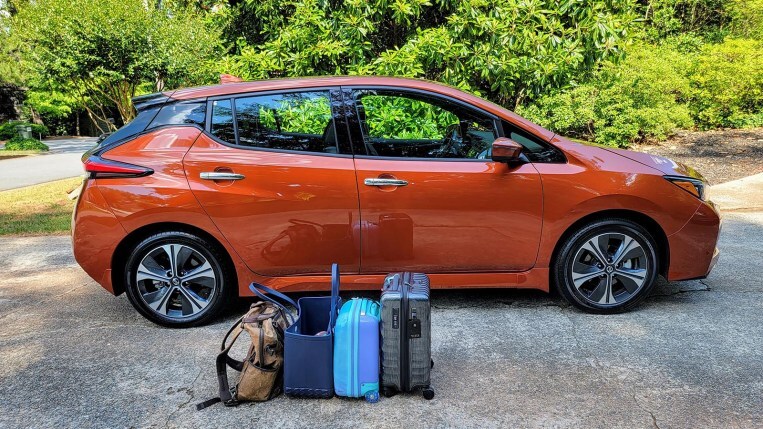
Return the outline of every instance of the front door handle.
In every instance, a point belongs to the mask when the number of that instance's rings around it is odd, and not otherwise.
[[[404,186],[408,185],[408,181],[404,180],[397,179],[383,178],[366,178],[363,183],[367,186]]]
[[[200,172],[200,178],[204,180],[240,180],[245,178],[244,174],[240,174],[229,172]]]

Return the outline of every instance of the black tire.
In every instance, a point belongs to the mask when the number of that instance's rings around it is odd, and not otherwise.
[[[130,302],[139,313],[153,322],[166,327],[181,328],[203,325],[217,316],[232,300],[237,283],[235,273],[223,250],[216,244],[188,232],[176,231],[168,231],[152,235],[144,239],[134,246],[128,259],[124,273],[125,291]],[[146,267],[151,266],[150,274],[155,276],[164,266],[156,261],[163,259],[161,249],[181,249],[185,258],[185,267],[192,269],[187,273],[180,271],[184,267],[178,267],[177,271],[190,275],[196,269],[203,270],[206,274],[188,282],[183,282],[180,276],[167,274],[166,286],[159,286],[159,282],[153,278],[138,280],[139,270],[141,276],[145,277]],[[156,300],[164,312],[155,310],[148,304],[146,297],[167,296]],[[164,257],[169,265],[169,253],[164,250]],[[203,260],[209,263],[209,268],[204,269]],[[187,294],[194,288],[194,295]],[[179,285],[184,284],[182,292]],[[170,293],[161,293],[163,289]],[[182,259],[179,252],[177,258]],[[140,271],[141,264],[145,264]]]
[[[584,225],[564,240],[560,247],[552,268],[552,281],[562,297],[572,305],[586,312],[601,314],[612,314],[627,311],[638,305],[654,289],[659,271],[656,241],[645,228],[630,220],[618,218],[608,218],[594,221]],[[620,259],[617,252],[622,248],[628,249],[626,242],[633,246],[641,246],[623,253]],[[625,265],[618,266],[616,259],[623,260]],[[617,237],[622,237],[619,248]],[[580,283],[576,286],[573,276]],[[606,260],[603,264],[599,262],[602,258]],[[608,250],[618,248],[613,253]],[[631,277],[630,273],[640,273]],[[629,237],[635,244],[631,243]]]

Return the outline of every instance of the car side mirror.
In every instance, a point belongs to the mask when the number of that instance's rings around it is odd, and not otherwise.
[[[505,137],[498,137],[492,144],[492,150],[491,159],[495,162],[510,163],[515,162],[520,160],[520,156],[523,148],[520,144],[509,138]]]

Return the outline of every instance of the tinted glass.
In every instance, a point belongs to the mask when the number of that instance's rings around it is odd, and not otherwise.
[[[258,96],[236,99],[235,106],[238,130],[238,145],[262,148],[329,153],[337,153],[335,132],[328,92],[316,91]]]
[[[231,143],[235,143],[235,137],[233,119],[233,114],[230,100],[217,100],[212,103],[211,134],[212,134],[220,139]]]
[[[154,118],[159,110],[159,106],[139,112],[138,115],[132,121],[126,124],[118,130],[112,133],[102,141],[100,142],[100,146],[103,146],[130,138],[144,131]]]
[[[528,158],[532,162],[561,163],[567,162],[564,155],[550,144],[543,142],[516,129],[517,128],[504,120],[503,125],[505,135],[524,147],[523,152]]]
[[[206,106],[206,102],[190,102],[188,103],[173,103],[164,106],[156,116],[151,123],[150,128],[166,125],[173,125],[194,124],[204,128],[205,122]]]
[[[448,101],[396,91],[358,91],[355,96],[358,101],[356,105],[363,135],[363,143],[369,155],[395,157],[484,159],[489,158],[489,148],[497,135],[493,120],[472,110]]]

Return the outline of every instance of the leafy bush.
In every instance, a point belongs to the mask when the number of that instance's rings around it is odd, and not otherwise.
[[[645,21],[649,24],[644,29],[649,38],[655,41],[661,40],[666,37],[689,33],[701,33],[710,40],[722,39],[724,26],[731,20],[731,3],[735,0],[654,0],[640,4]]]
[[[45,125],[30,123],[19,121],[10,121],[1,125],[0,126],[0,140],[9,140],[19,136],[16,127],[20,125],[24,126],[28,126],[32,128],[32,134],[36,137],[41,136],[43,139],[49,135],[49,130]]]
[[[646,140],[663,140],[677,129],[691,127],[693,123],[685,100],[691,89],[684,70],[691,64],[673,48],[648,45],[637,45],[630,49],[626,61],[619,65],[611,64],[606,66],[590,80],[573,88],[541,97],[535,102],[526,107],[518,109],[519,113],[559,133],[608,145],[626,147],[629,143]]]
[[[49,147],[40,141],[35,139],[26,139],[17,136],[8,141],[5,146],[5,150],[14,151],[34,150],[41,151],[48,151]]]
[[[634,2],[627,0],[581,2],[548,0],[521,1],[517,0],[437,0],[403,0],[370,2],[355,0],[336,2],[313,0],[264,0],[247,3],[263,23],[249,39],[257,43],[237,43],[237,52],[216,63],[220,71],[251,79],[274,77],[337,74],[369,74],[417,77],[441,81],[479,94],[512,108],[526,99],[566,85],[570,80],[593,69],[604,60],[618,60],[637,16],[633,13]]]
[[[437,107],[429,103],[404,97],[367,95],[361,98],[366,114],[366,122],[369,128],[370,136],[378,138],[401,139],[444,139],[444,132],[450,124],[458,124],[458,117],[446,110]]]
[[[728,39],[722,43],[715,45],[707,45],[699,57],[691,75],[691,83],[693,90],[690,104],[697,126],[703,129],[723,127],[763,126],[763,41],[748,39]]]
[[[759,40],[763,39],[763,0],[730,0],[729,13],[731,17],[730,30],[732,35],[739,37],[755,39]]]

